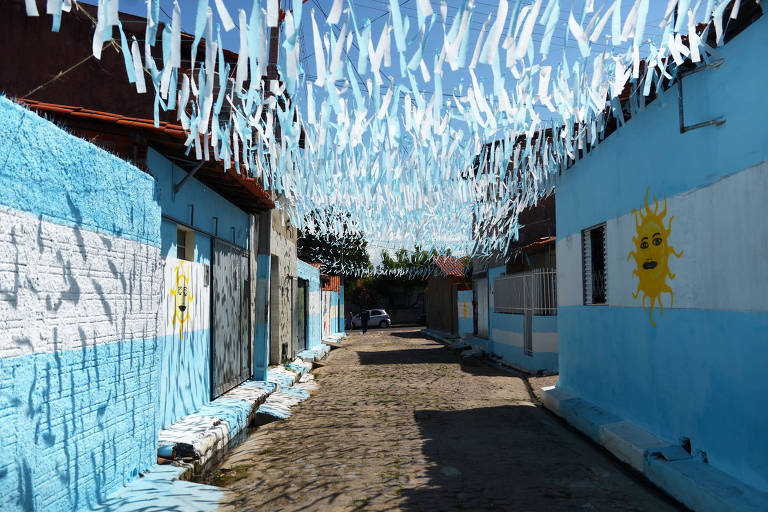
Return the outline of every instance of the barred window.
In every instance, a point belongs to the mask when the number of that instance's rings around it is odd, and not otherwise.
[[[557,315],[556,269],[537,269],[535,270],[500,276],[494,280],[494,311],[498,313],[523,314],[530,312],[535,315]]]
[[[583,277],[583,299],[585,305],[607,304],[606,244],[606,225],[604,223],[582,231]]]

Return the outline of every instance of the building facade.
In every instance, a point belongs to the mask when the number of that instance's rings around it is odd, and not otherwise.
[[[519,220],[521,226],[518,238],[505,255],[491,258],[475,258],[473,264],[473,331],[475,336],[480,339],[490,357],[524,371],[532,373],[554,373],[558,371],[558,311],[557,307],[555,255],[555,195],[551,194],[536,205],[530,206],[520,213]]]
[[[557,188],[558,331],[560,338],[560,390],[604,411],[594,434],[600,439],[611,426],[626,422],[664,444],[679,445],[707,471],[725,474],[763,492],[768,491],[768,441],[763,433],[768,422],[766,399],[755,378],[762,375],[768,355],[768,269],[765,256],[768,244],[768,134],[761,123],[766,110],[764,87],[768,72],[757,64],[768,49],[768,21],[763,16],[720,48],[713,67],[701,62],[695,75],[691,64],[674,71],[682,86],[670,88],[565,172]],[[665,483],[657,459],[640,457],[637,466],[663,487]]]
[[[156,459],[158,431],[164,418],[161,405],[174,399],[162,385],[168,368],[164,361],[171,342],[157,317],[164,298],[161,211],[154,179],[130,164],[66,132],[4,97],[0,97],[0,149],[5,164],[0,169],[0,249],[3,253],[0,277],[0,462],[4,468],[0,483],[0,508],[4,510],[67,510],[88,508],[149,467]]]

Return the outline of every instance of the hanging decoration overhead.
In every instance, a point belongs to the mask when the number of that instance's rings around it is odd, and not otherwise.
[[[196,159],[216,160],[259,179],[294,225],[313,235],[341,235],[346,228],[365,234],[375,248],[421,247],[460,254],[503,254],[519,232],[517,214],[552,190],[554,180],[584,149],[600,144],[609,123],[624,124],[624,112],[643,108],[647,96],[661,97],[682,63],[708,61],[723,42],[724,23],[738,16],[741,2],[669,0],[660,25],[662,37],[651,40],[646,30],[650,0],[636,0],[626,16],[622,16],[621,2],[573,1],[566,17],[560,0],[500,1],[495,13],[479,21],[474,0],[464,0],[457,9],[431,0],[416,0],[415,13],[408,14],[397,0],[389,0],[389,14],[381,30],[355,16],[355,1],[334,0],[326,17],[295,0],[281,10],[277,0],[254,1],[251,11],[229,12],[223,0],[184,2],[185,8],[195,9],[196,19],[190,67],[181,68],[181,5],[174,1],[170,24],[161,25],[162,70],[150,53],[158,37],[160,0],[147,0],[147,20],[143,51],[135,37],[128,41],[120,24],[118,0],[98,0],[98,15],[93,37],[93,55],[99,59],[103,42],[111,40],[114,26],[119,29],[127,76],[139,95],[154,90],[155,111],[174,111],[187,134],[186,147]],[[221,31],[239,30],[239,52],[235,69],[230,69],[222,54]],[[298,35],[303,28],[310,34],[315,76],[310,76],[302,65]],[[279,26],[281,46],[276,76],[267,69],[271,30]],[[53,31],[58,30],[61,16],[72,9],[72,0],[47,0],[46,13],[54,16]],[[450,90],[442,85],[448,73],[462,75],[461,85]],[[566,44],[578,48],[578,56],[567,61]],[[36,1],[27,0],[27,14],[38,16]],[[480,69],[490,69],[491,80],[477,79]],[[470,32],[471,23],[483,22],[479,35]],[[356,220],[342,227],[340,213]],[[199,42],[204,39],[204,51],[198,56]],[[437,50],[426,42],[440,40]]]

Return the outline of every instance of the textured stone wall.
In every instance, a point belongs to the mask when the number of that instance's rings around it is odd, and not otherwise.
[[[152,178],[127,163],[62,130],[0,96],[0,228],[0,510],[86,510],[155,462],[159,371],[157,352],[157,312],[161,290],[160,253],[160,210],[154,199],[156,187]]]
[[[272,288],[273,292],[270,304],[272,311],[270,354],[270,363],[274,364],[281,361],[283,344],[287,344],[289,353],[285,354],[289,359],[296,355],[291,353],[293,321],[293,298],[292,290],[293,282],[297,277],[297,257],[296,244],[297,236],[296,229],[288,225],[287,219],[283,219],[280,212],[272,211],[271,253],[273,258],[277,255],[278,261],[277,273],[271,272],[270,280],[276,280]]]

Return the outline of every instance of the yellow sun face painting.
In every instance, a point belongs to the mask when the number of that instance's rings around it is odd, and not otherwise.
[[[643,292],[642,303],[646,310],[646,299],[650,297],[650,317],[651,323],[655,328],[656,324],[653,319],[653,311],[657,300],[663,316],[663,305],[661,299],[661,293],[668,293],[670,297],[670,308],[673,304],[674,295],[672,290],[666,281],[667,276],[672,281],[676,276],[669,271],[668,259],[671,254],[680,259],[684,251],[677,253],[675,249],[669,245],[668,238],[671,232],[671,223],[674,216],[669,217],[668,225],[664,227],[664,218],[667,213],[667,202],[665,196],[663,210],[659,213],[659,203],[654,195],[654,210],[650,209],[648,198],[650,187],[647,188],[645,199],[645,213],[641,210],[632,212],[635,217],[636,235],[632,238],[635,249],[628,254],[627,261],[633,257],[637,268],[633,270],[632,275],[638,277],[639,281],[636,292],[632,295],[636,299]]]
[[[174,314],[172,318],[172,324],[175,328],[177,319],[179,323],[179,334],[181,339],[184,339],[183,334],[185,322],[190,319],[188,304],[193,300],[193,296],[189,290],[189,276],[185,274],[184,262],[180,261],[178,266],[175,267],[175,287],[170,290],[170,295],[174,297]]]

